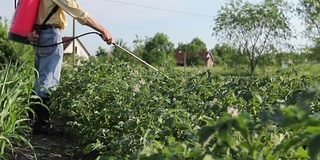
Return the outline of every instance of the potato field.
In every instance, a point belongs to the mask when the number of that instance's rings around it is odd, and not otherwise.
[[[276,75],[251,76],[243,77],[217,75],[209,70],[205,71],[183,72],[172,67],[161,66],[158,72],[145,67],[131,65],[114,59],[101,64],[96,60],[89,60],[76,67],[64,67],[61,83],[52,94],[53,100],[52,111],[68,118],[66,132],[74,136],[78,147],[85,153],[96,152],[99,160],[111,159],[174,160],[187,159],[191,160],[230,159],[249,160],[264,159],[268,160],[283,159],[319,159],[320,147],[320,117],[319,76],[301,72],[297,73],[294,67],[279,69]],[[0,85],[1,89],[0,102],[1,106],[0,117],[0,151],[3,159],[15,153],[15,145],[33,145],[28,140],[25,114],[28,108],[30,93],[32,86],[33,69],[10,67],[14,69],[1,70],[0,75]]]

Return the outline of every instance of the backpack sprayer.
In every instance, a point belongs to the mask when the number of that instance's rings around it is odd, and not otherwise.
[[[96,32],[89,32],[75,37],[69,40],[61,42],[43,46],[32,44],[28,41],[27,34],[33,31],[34,24],[38,11],[40,0],[18,0],[18,3],[16,3],[16,0],[15,1],[16,7],[15,5],[16,10],[10,27],[8,35],[8,39],[17,42],[25,44],[29,44],[34,46],[37,47],[48,47],[53,46],[70,41],[76,38],[78,38],[85,35],[92,34],[98,34],[101,38],[102,36],[100,33]],[[143,63],[155,70],[158,71],[157,69],[141,59],[132,53],[115,43],[111,43],[115,46],[118,47],[126,52]],[[46,19],[44,23],[51,17],[58,8],[58,6],[54,8]]]

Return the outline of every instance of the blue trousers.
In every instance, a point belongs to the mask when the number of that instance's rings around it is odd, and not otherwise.
[[[62,64],[63,54],[63,44],[58,44],[60,45],[56,45],[49,47],[34,47],[35,55],[35,68],[37,72],[35,72],[34,90],[40,97],[45,98],[50,98],[50,91],[55,89],[55,86],[59,85]],[[39,39],[35,44],[44,46],[45,45],[49,45],[60,42],[62,41],[61,32],[60,28],[50,28],[46,29],[36,29],[39,35]]]

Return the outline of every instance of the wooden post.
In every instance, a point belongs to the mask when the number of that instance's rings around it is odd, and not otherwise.
[[[187,47],[187,40],[185,40],[186,48],[185,47],[184,58],[184,72],[186,75],[186,64],[187,66],[186,61]]]
[[[73,47],[72,45],[73,49],[73,66],[75,66],[76,60],[76,54],[75,51],[76,53],[75,48],[75,38],[74,40],[75,36],[75,20],[73,17]]]

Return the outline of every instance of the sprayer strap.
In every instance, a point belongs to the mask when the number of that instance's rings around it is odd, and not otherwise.
[[[42,24],[43,25],[45,25],[47,22],[58,9],[60,7],[57,5],[53,8],[52,8],[51,12],[50,12]]]

